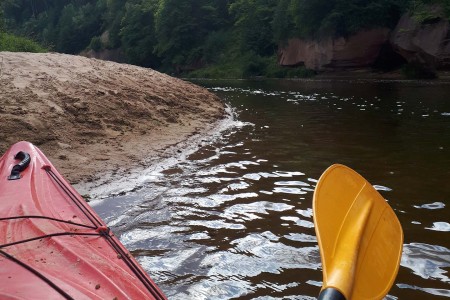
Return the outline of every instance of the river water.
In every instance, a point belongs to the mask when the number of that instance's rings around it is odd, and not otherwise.
[[[312,216],[312,198],[315,185],[322,172],[331,164],[340,163],[352,167],[372,183],[389,202],[398,216],[404,230],[404,250],[400,270],[395,284],[389,293],[388,299],[437,299],[450,298],[450,133],[450,84],[423,82],[305,81],[236,81],[196,81],[216,93],[235,111],[235,122],[219,135],[203,140],[197,150],[184,159],[146,175],[145,185],[137,191],[94,203],[94,207],[167,295],[171,299],[314,299],[319,292],[322,278],[320,259]]]

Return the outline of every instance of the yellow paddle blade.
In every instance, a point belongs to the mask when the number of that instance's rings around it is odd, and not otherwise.
[[[323,289],[334,288],[343,294],[347,300],[382,299],[388,292],[393,284],[397,274],[402,253],[403,239],[403,233],[402,228],[393,210],[371,184],[360,175],[348,167],[341,165],[333,165],[325,171],[319,180],[315,190],[313,204],[315,228],[321,255],[323,270]]]

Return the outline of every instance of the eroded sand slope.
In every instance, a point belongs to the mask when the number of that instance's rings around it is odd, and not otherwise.
[[[96,174],[139,163],[143,157],[158,155],[158,151],[184,140],[192,134],[210,128],[215,121],[224,116],[224,105],[221,100],[207,90],[150,69],[69,55],[57,54],[41,54],[0,52],[0,152],[3,153],[11,144],[21,140],[26,140],[38,145],[68,180],[74,183],[84,180],[93,180]]]

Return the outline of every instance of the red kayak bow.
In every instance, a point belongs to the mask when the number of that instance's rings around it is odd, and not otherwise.
[[[100,218],[83,199],[66,181],[38,148],[27,142],[19,142],[11,147],[0,159],[0,299],[167,299],[161,291]]]

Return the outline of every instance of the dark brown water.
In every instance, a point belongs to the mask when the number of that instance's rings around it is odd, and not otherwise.
[[[357,170],[380,191],[397,213],[405,233],[404,255],[396,282],[387,299],[450,299],[450,208],[450,85],[425,83],[344,82],[315,81],[307,82],[279,81],[208,81],[198,82],[220,95],[235,110],[236,122],[218,137],[202,142],[201,148],[183,161],[148,175],[144,187],[137,192],[108,199],[95,205],[96,209],[164,291],[170,299],[316,299],[322,279],[320,259],[313,225],[311,205],[315,184],[321,173],[333,163],[345,164]]]

